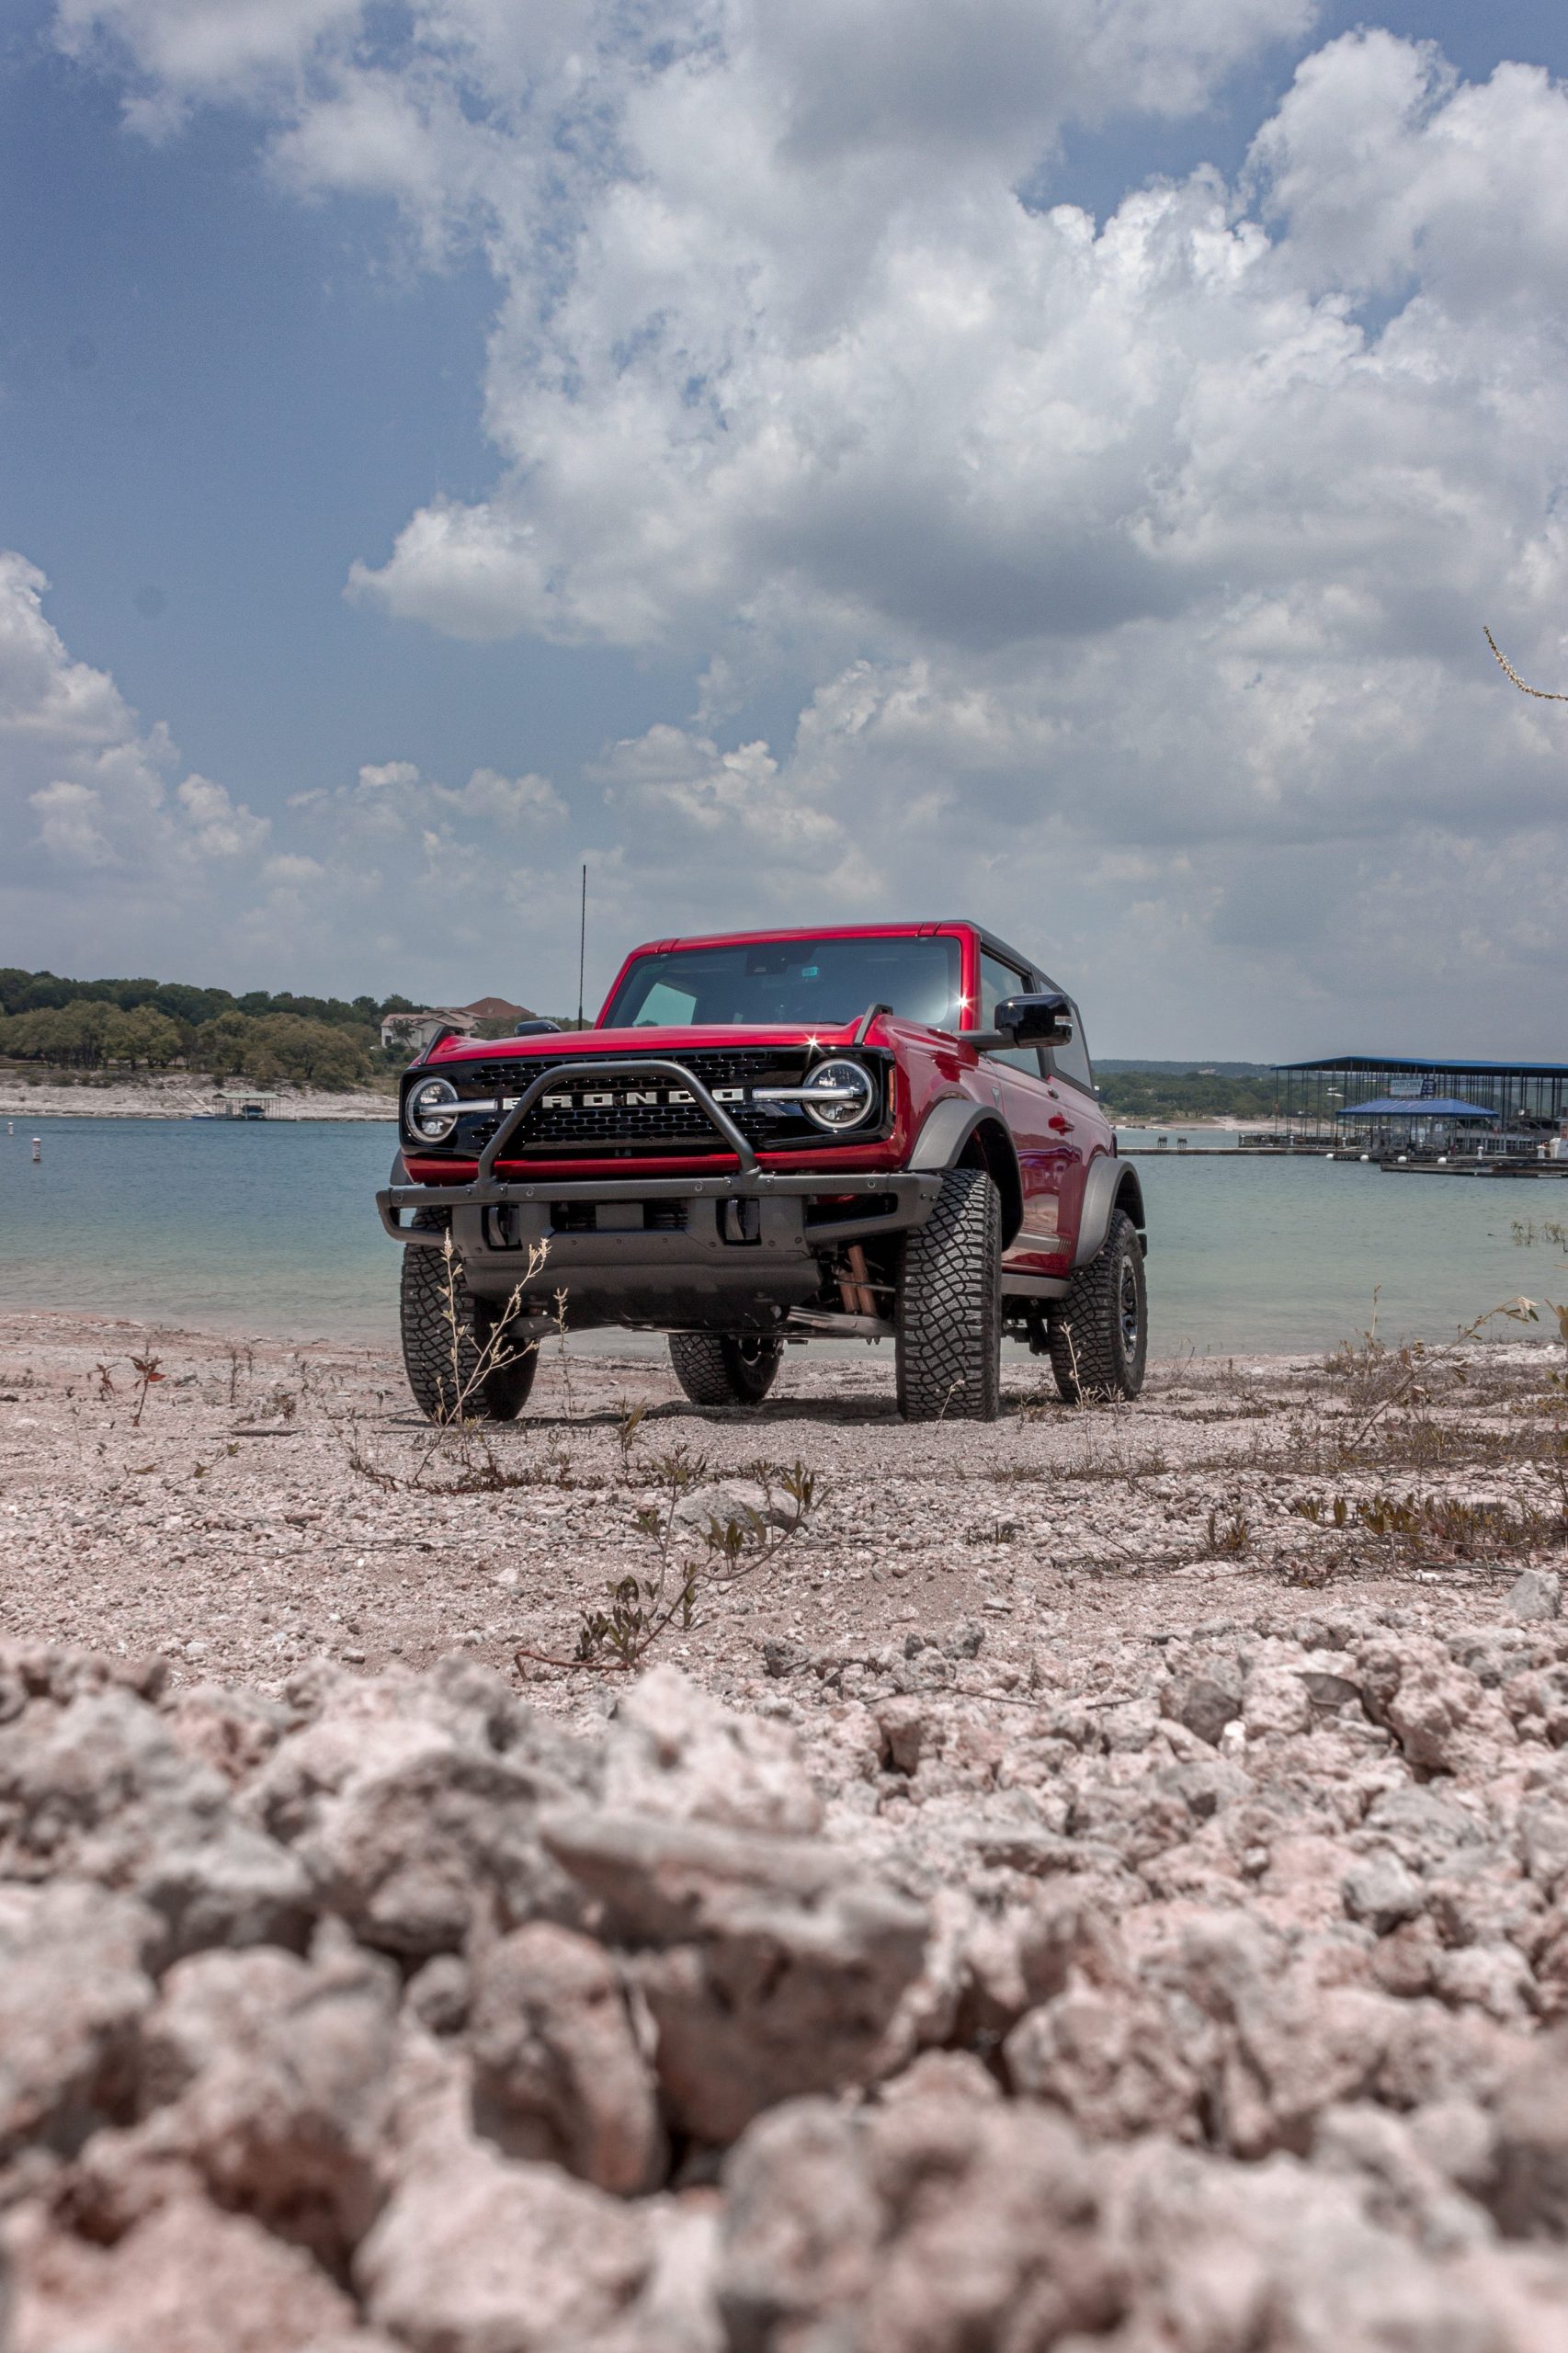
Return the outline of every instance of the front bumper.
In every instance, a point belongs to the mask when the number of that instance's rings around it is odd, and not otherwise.
[[[375,1198],[383,1226],[392,1238],[409,1245],[443,1246],[443,1233],[403,1223],[403,1214],[435,1209],[453,1212],[454,1240],[459,1214],[472,1211],[479,1219],[483,1245],[515,1250],[528,1246],[509,1233],[536,1223],[539,1239],[552,1232],[548,1214],[555,1206],[707,1201],[794,1202],[802,1213],[809,1203],[814,1211],[809,1230],[822,1233],[824,1245],[926,1222],[940,1188],[940,1174],[903,1172],[783,1173],[756,1169],[713,1176],[506,1179],[482,1177],[451,1186],[408,1184],[383,1188]],[[486,1229],[487,1212],[506,1212],[501,1225]],[[863,1211],[852,1205],[862,1199],[869,1204]]]
[[[490,1180],[451,1186],[398,1185],[379,1191],[376,1203],[388,1233],[403,1244],[442,1247],[444,1228],[415,1228],[403,1220],[421,1211],[445,1211],[468,1290],[475,1299],[507,1300],[519,1291],[521,1307],[548,1313],[563,1293],[566,1322],[577,1328],[612,1323],[659,1328],[775,1329],[790,1309],[809,1306],[822,1289],[822,1255],[850,1243],[916,1227],[928,1218],[941,1187],[938,1173],[778,1174],[756,1168],[719,1176]]]

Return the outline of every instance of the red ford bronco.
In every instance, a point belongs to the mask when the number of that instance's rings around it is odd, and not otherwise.
[[[593,1029],[569,1035],[538,1021],[501,1043],[439,1038],[402,1079],[400,1152],[378,1204],[388,1233],[406,1245],[401,1294],[403,1357],[415,1401],[429,1417],[513,1418],[531,1389],[540,1336],[561,1316],[572,1330],[608,1324],[665,1331],[684,1392],[702,1405],[758,1404],[775,1381],[785,1343],[838,1336],[893,1340],[899,1408],[908,1419],[995,1417],[1003,1332],[1049,1355],[1063,1397],[1136,1395],[1147,1354],[1142,1190],[1098,1103],[1077,1007],[1032,962],[971,922],[948,921],[661,940],[631,952]]]

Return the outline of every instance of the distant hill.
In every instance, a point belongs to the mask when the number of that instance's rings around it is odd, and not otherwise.
[[[1140,1073],[1162,1076],[1210,1075],[1227,1078],[1271,1078],[1276,1065],[1249,1062],[1207,1060],[1199,1058],[1177,1061],[1095,1056],[1095,1067],[1098,1073]]]

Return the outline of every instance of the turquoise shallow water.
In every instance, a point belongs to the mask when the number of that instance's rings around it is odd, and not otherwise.
[[[398,1248],[382,1234],[370,1196],[386,1176],[395,1141],[391,1125],[62,1120],[0,1121],[0,1304],[79,1308],[146,1320],[291,1337],[393,1338]],[[1562,1250],[1513,1245],[1512,1221],[1568,1220],[1568,1183],[1381,1176],[1374,1167],[1219,1154],[1187,1158],[1174,1152],[1137,1159],[1150,1216],[1152,1334],[1155,1353],[1297,1350],[1330,1346],[1368,1323],[1377,1286],[1383,1333],[1442,1338],[1506,1296],[1568,1296]],[[42,1138],[42,1164],[30,1165],[30,1136]]]

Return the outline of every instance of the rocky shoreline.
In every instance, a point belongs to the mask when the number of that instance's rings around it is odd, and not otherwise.
[[[994,1428],[899,1426],[880,1359],[788,1366],[788,1392],[756,1415],[699,1415],[647,1359],[551,1358],[515,1428],[436,1438],[413,1424],[384,1357],[16,1313],[0,1320],[5,1634],[0,1650],[0,2104],[10,2353],[974,2353],[1540,2352],[1568,2345],[1568,1620],[1563,1620],[1563,1350],[1539,1347],[1165,1367],[1133,1409],[1066,1413],[1026,1366]],[[695,1595],[630,1676],[608,1655],[559,1667],[624,1575],[653,1584],[663,1548]]]
[[[107,1119],[179,1120],[211,1112],[225,1090],[238,1096],[241,1085],[180,1074],[160,1078],[28,1082],[13,1072],[0,1072],[0,1120],[74,1117]],[[344,1092],[293,1086],[251,1090],[274,1099],[279,1108],[271,1115],[291,1120],[396,1122],[395,1095],[368,1089]]]

